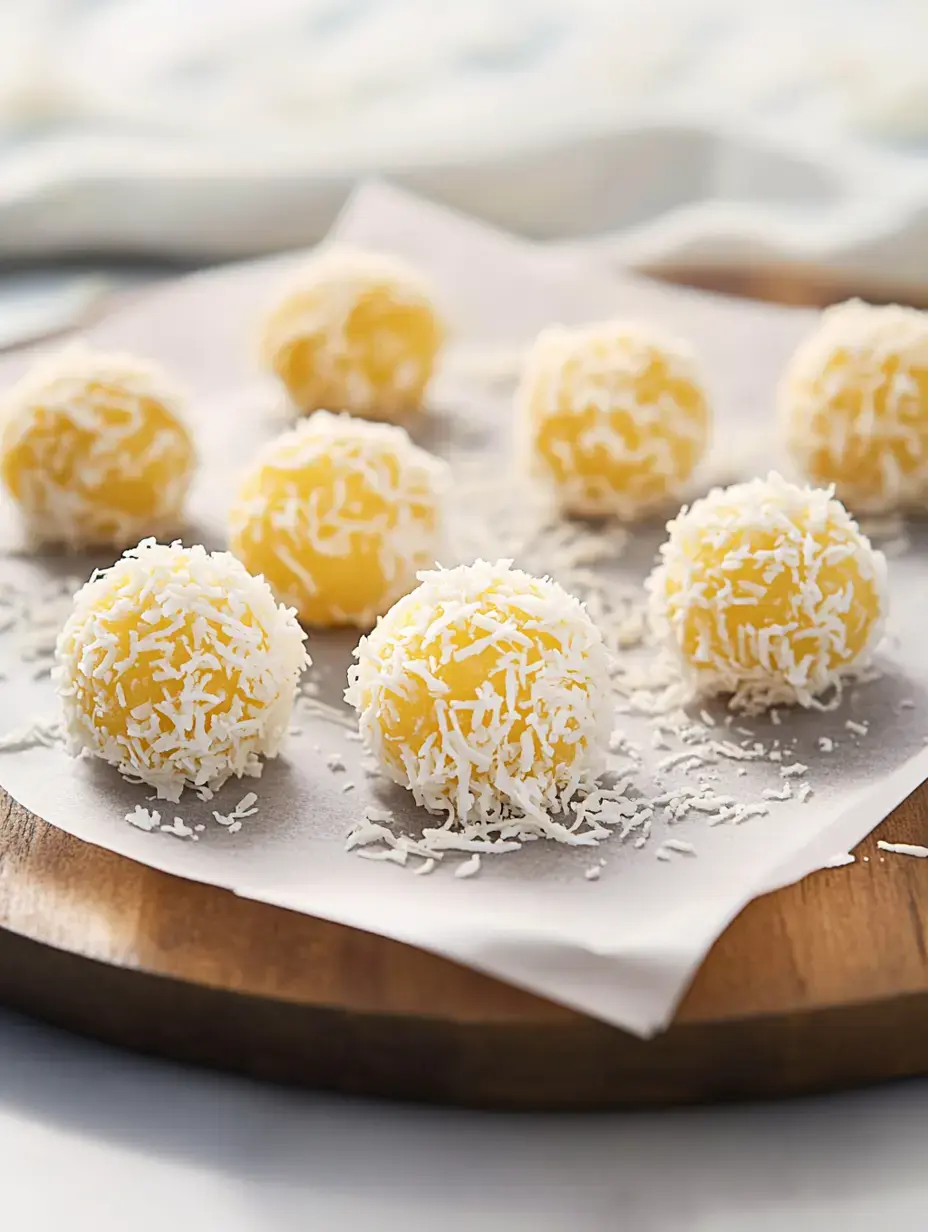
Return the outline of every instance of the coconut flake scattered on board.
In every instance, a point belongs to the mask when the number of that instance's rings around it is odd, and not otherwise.
[[[197,842],[200,836],[181,817],[174,817],[172,824],[164,824],[160,826],[160,832],[165,833],[172,834],[177,837],[186,839],[189,838]]]
[[[921,858],[928,858],[928,847],[916,844],[900,843],[893,843],[882,840],[878,840],[877,845],[880,850],[892,853],[906,855]]]
[[[242,798],[231,812],[227,814],[223,814],[217,811],[213,811],[213,816],[217,823],[225,828],[228,833],[236,833],[242,829],[242,821],[258,812],[256,805],[257,797],[255,793],[248,793]]]
[[[160,825],[161,819],[161,813],[154,810],[150,811],[140,805],[125,815],[125,820],[140,829],[150,831],[157,829]]]

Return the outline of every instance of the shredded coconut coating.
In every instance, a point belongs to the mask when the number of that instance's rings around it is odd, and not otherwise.
[[[183,503],[196,467],[196,452],[185,421],[184,401],[157,368],[127,355],[97,354],[82,347],[71,347],[40,363],[7,394],[2,407],[3,427],[0,439],[0,476],[22,514],[32,541],[78,547],[98,545],[125,546],[145,535],[168,534],[180,528]]]
[[[688,682],[701,694],[732,693],[734,704],[756,707],[784,702],[808,706],[847,671],[865,665],[882,634],[887,606],[886,563],[831,491],[797,487],[773,472],[768,478],[714,490],[668,524],[669,537],[661,550],[661,561],[648,581],[653,622],[681,663]]]
[[[530,352],[515,400],[523,464],[528,473],[552,490],[563,510],[583,516],[617,516],[627,521],[647,515],[670,500],[692,473],[706,450],[710,428],[710,411],[694,353],[688,343],[636,322],[614,321],[580,329],[552,328],[541,332]]]
[[[444,495],[449,482],[446,464],[413,444],[403,428],[318,412],[264,447],[244,482],[230,513],[230,547],[251,572],[263,574],[280,600],[294,606],[305,623],[318,626],[349,625],[370,629],[376,618],[416,585],[417,572],[435,564],[442,540]]]
[[[416,270],[397,257],[333,246],[316,254],[279,293],[259,327],[259,352],[262,366],[280,378],[295,405],[303,414],[322,409],[344,410],[366,418],[392,421],[421,406],[445,333],[428,283]]]
[[[507,560],[494,564],[478,561],[472,565],[423,573],[420,588],[400,600],[356,649],[357,664],[350,669],[346,700],[357,709],[364,745],[392,780],[410,789],[417,803],[433,813],[446,813],[449,825],[488,824],[498,827],[509,817],[523,819],[544,837],[565,837],[566,827],[553,819],[580,793],[590,790],[605,768],[613,709],[608,686],[607,656],[601,636],[581,603],[548,579],[535,578],[511,567]]]
[[[809,480],[819,485],[834,484],[838,497],[860,512],[882,512],[923,503],[928,495],[928,314],[910,308],[870,305],[854,299],[826,310],[817,329],[796,351],[781,380],[778,397],[781,432],[793,462]]]
[[[153,786],[160,798],[177,801],[185,787],[217,789],[230,777],[254,773],[257,756],[276,757],[287,729],[300,675],[310,660],[303,646],[305,636],[292,611],[277,605],[266,582],[253,576],[229,553],[209,553],[202,547],[165,546],[148,539],[129,551],[108,570],[96,572],[75,596],[74,609],[58,639],[56,678],[70,751],[75,755],[85,750],[117,767],[124,775]]]

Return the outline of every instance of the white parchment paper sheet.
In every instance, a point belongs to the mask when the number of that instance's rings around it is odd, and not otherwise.
[[[365,774],[349,728],[298,710],[286,755],[268,766],[262,779],[228,785],[214,802],[148,806],[204,828],[195,840],[139,831],[123,819],[147,796],[104,765],[70,760],[56,747],[0,753],[0,783],[24,806],[71,834],[162,870],[428,948],[643,1035],[663,1027],[705,952],[735,914],[756,894],[804,875],[855,844],[928,775],[928,646],[920,618],[928,592],[928,565],[916,546],[890,563],[894,615],[880,680],[852,689],[837,712],[735,722],[752,734],[724,728],[725,709],[713,706],[707,736],[764,746],[764,758],[744,763],[722,758],[707,767],[713,790],[751,802],[783,786],[782,763],[804,762],[812,798],[769,802],[769,813],[738,825],[710,825],[697,813],[671,827],[657,814],[652,839],[640,849],[614,839],[595,849],[567,849],[540,841],[503,857],[485,858],[479,876],[464,880],[451,875],[463,857],[449,857],[428,877],[344,852],[345,835],[369,804],[385,804],[413,829],[421,820],[405,793]],[[786,357],[811,321],[807,313],[715,299],[630,281],[623,284],[380,185],[360,189],[340,222],[341,237],[405,254],[431,273],[459,338],[435,394],[435,409],[416,431],[422,442],[457,461],[486,457],[486,473],[505,485],[512,396],[468,375],[463,355],[523,346],[544,325],[626,313],[665,324],[691,337],[702,353],[717,408],[719,440],[743,458],[745,440],[767,461],[774,382]],[[204,462],[188,538],[222,546],[224,513],[237,472],[284,421],[276,393],[254,373],[249,341],[253,316],[289,261],[284,259],[207,273],[158,289],[89,332],[92,343],[142,352],[163,362],[189,387]],[[19,615],[0,636],[0,713],[5,731],[54,712],[53,692],[41,665],[21,654],[30,619]],[[0,518],[0,596],[35,595],[60,576],[86,576],[95,561],[23,556],[11,509]],[[653,750],[651,723],[639,715],[619,717],[642,751],[635,785],[650,796],[687,782],[685,772],[658,764],[683,745]],[[322,699],[338,706],[354,634],[312,635],[313,673]],[[659,527],[638,531],[616,568],[643,578],[660,538]],[[260,811],[233,835],[212,820],[212,808],[227,812],[254,787]],[[656,860],[657,845],[670,832],[696,850]],[[5,360],[1,377],[11,380],[25,360]],[[781,764],[765,756],[776,740],[786,752]],[[847,720],[869,724],[866,736],[847,730]],[[605,861],[595,882],[583,875],[599,859]],[[817,744],[825,734],[838,746],[826,755]],[[327,768],[333,752],[346,768]]]

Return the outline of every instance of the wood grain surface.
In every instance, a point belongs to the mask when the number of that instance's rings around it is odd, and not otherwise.
[[[68,1028],[129,1047],[256,1076],[350,1092],[501,1108],[588,1108],[770,1096],[829,1089],[928,1071],[928,861],[878,852],[875,839],[928,843],[928,788],[922,787],[858,848],[856,864],[822,872],[750,904],[715,944],[666,1033],[645,1042],[443,959],[383,938],[235,897],[226,891],[178,879],[77,841],[0,796],[0,1000]],[[800,303],[825,303],[849,293],[787,276],[756,275],[749,289],[763,298]],[[717,290],[734,289],[726,274],[692,274],[684,280]]]
[[[826,1089],[928,1071],[923,1039],[928,1017],[928,861],[878,852],[874,834],[859,847],[857,863],[815,875],[750,904],[714,946],[667,1032],[647,1043],[425,952],[348,928],[235,897],[226,891],[178,879],[77,841],[4,800],[0,811],[0,999],[37,1016],[109,1042],[271,1079],[351,1092],[490,1107],[585,1108],[769,1096]],[[928,840],[928,791],[920,789],[877,832],[897,842]]]

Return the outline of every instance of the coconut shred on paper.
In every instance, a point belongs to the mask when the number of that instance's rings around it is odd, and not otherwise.
[[[873,678],[849,684],[835,709],[744,718],[717,701],[682,707],[675,672],[647,643],[642,586],[663,535],[661,522],[605,533],[555,522],[509,478],[511,391],[488,379],[476,356],[523,352],[540,328],[622,315],[653,321],[691,339],[703,358],[718,423],[716,436],[737,459],[717,450],[693,491],[721,474],[727,459],[734,479],[771,464],[767,430],[776,378],[812,318],[803,312],[733,302],[631,281],[617,281],[382,186],[360,189],[338,224],[341,239],[395,252],[420,265],[435,283],[456,335],[427,414],[411,427],[419,443],[447,457],[459,480],[445,562],[491,555],[552,576],[581,597],[604,632],[613,659],[610,775],[565,823],[577,844],[538,840],[516,823],[506,835],[462,834],[416,809],[407,793],[382,781],[361,743],[341,696],[356,634],[311,633],[312,670],[300,691],[284,753],[256,778],[230,783],[209,800],[188,793],[154,824],[160,805],[104,764],[67,758],[60,745],[52,682],[23,651],[33,596],[52,596],[103,559],[37,559],[19,552],[18,529],[4,508],[0,527],[0,783],[28,809],[69,833],[156,868],[428,948],[643,1035],[664,1026],[702,957],[733,916],[754,896],[827,865],[854,845],[928,775],[928,652],[919,623],[928,588],[928,536],[907,527],[908,549],[890,560],[891,629]],[[278,283],[286,262],[275,258],[165,285],[90,331],[90,343],[141,353],[167,366],[193,393],[203,468],[194,490],[189,541],[222,547],[224,518],[237,475],[281,425],[278,393],[253,375],[249,346],[255,312]],[[15,357],[0,366],[4,381],[23,369]]]

